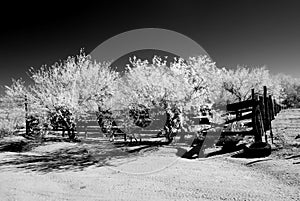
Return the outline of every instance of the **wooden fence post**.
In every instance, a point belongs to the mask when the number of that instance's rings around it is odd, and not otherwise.
[[[25,106],[25,128],[26,136],[28,136],[29,132],[29,126],[28,122],[29,124],[28,119],[28,100],[26,94],[25,96],[25,104],[24,102]]]
[[[267,139],[266,130],[267,130],[266,123],[266,117],[265,104],[265,100],[263,96],[259,96],[259,107],[261,112],[263,128],[263,133],[261,134],[265,136],[265,140],[267,143]]]
[[[255,100],[255,93],[254,89],[251,89],[251,94],[252,100]]]
[[[253,113],[252,118],[252,127],[254,128],[255,127],[254,122],[255,124],[255,107],[253,107],[252,110],[252,115]],[[252,101],[255,102],[256,100],[255,93],[254,89],[251,89],[251,93]]]
[[[276,113],[276,101],[277,100],[273,99],[273,105],[274,111],[273,109],[274,113],[274,118],[275,118],[277,114]]]
[[[273,139],[272,124],[272,120],[276,119],[274,118],[274,114],[272,101],[272,97],[273,96],[269,95],[269,111],[270,117],[269,121],[270,133],[271,141],[273,145]]]
[[[265,86],[263,88],[264,106],[265,118],[265,119],[264,123],[265,121],[265,139],[267,143],[267,135],[266,131],[270,129],[270,117],[269,106],[269,102],[267,94],[267,87]]]
[[[88,134],[87,133],[87,125],[88,123],[86,118],[85,123],[85,139],[86,139]]]
[[[265,121],[266,117],[265,119],[265,108],[264,97],[263,96],[259,96],[259,103],[261,111],[263,121],[264,125],[264,130],[266,130],[266,128],[265,123],[266,125]]]
[[[252,124],[254,132],[255,142],[261,142],[262,140],[262,136],[264,128],[262,119],[259,118],[262,117],[262,113],[260,101],[258,101],[256,95],[255,97],[254,89],[251,90],[253,104],[252,115]],[[259,115],[261,116],[258,116]]]
[[[270,118],[271,116],[270,120],[274,120],[275,119],[274,110],[273,100],[271,95],[269,95],[269,99],[270,113]]]
[[[264,91],[263,96],[264,100],[264,104],[265,108],[264,107],[265,115],[265,121],[266,125],[265,130],[269,130],[269,111],[268,113],[269,109],[268,102],[267,91],[267,87],[265,86],[263,87]]]

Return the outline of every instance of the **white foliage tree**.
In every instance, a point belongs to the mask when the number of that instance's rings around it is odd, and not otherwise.
[[[109,63],[97,63],[96,61],[92,61],[90,55],[85,55],[82,50],[79,55],[75,57],[68,57],[64,62],[56,63],[50,67],[42,67],[36,71],[31,68],[31,78],[34,83],[30,88],[30,92],[33,96],[34,104],[44,112],[44,117],[48,113],[61,113],[63,108],[72,113],[72,123],[76,119],[84,116],[89,112],[96,112],[100,106],[101,107],[108,102],[108,99],[116,89],[114,84],[117,80],[118,74],[109,70]]]
[[[218,76],[215,75],[220,72],[207,56],[200,56],[195,58],[191,58],[187,61],[180,59],[176,60],[168,66],[166,65],[167,61],[155,56],[150,64],[147,60],[143,61],[134,57],[130,62],[130,66],[128,66],[128,71],[124,77],[123,86],[119,96],[119,109],[130,109],[131,106],[141,104],[149,108],[160,107],[166,112],[167,118],[165,129],[166,134],[168,138],[180,127],[184,124],[184,117],[182,117],[183,111],[190,113],[195,109],[207,104],[213,104],[214,100],[214,97],[219,96],[220,91],[218,88]],[[172,123],[173,120],[177,121],[177,126]]]
[[[273,77],[279,82],[279,83],[282,89],[281,91],[280,98],[280,103],[284,104],[287,107],[299,107],[300,105],[300,100],[299,96],[300,92],[300,79],[298,78],[294,78],[288,75],[283,74],[279,74]]]
[[[274,98],[278,99],[280,95],[281,91],[281,87],[277,80],[273,77],[265,67],[252,68],[244,66],[238,66],[235,70],[229,69],[231,70],[224,70],[223,77],[224,81],[223,82],[223,89],[225,90],[223,98],[227,101],[232,102],[238,102],[250,99],[251,97],[251,89],[254,89],[255,93],[262,94],[263,92],[263,86],[267,87],[268,91]]]
[[[28,95],[28,91],[23,80],[21,79],[17,80],[12,80],[12,85],[10,86],[5,86],[5,90],[4,94],[1,98],[1,105],[0,124],[1,122],[0,128],[2,132],[9,133],[13,133],[16,128],[17,127],[21,127],[25,126],[25,104],[26,98],[25,100],[26,95],[29,99]]]

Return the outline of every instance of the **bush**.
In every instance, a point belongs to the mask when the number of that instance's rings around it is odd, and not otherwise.
[[[21,110],[23,109],[11,107],[7,105],[5,106],[7,107],[0,109],[0,136],[10,135],[13,134],[18,127],[25,127],[25,122],[24,111]]]
[[[136,126],[144,128],[150,125],[152,121],[151,122],[149,111],[150,109],[145,106],[141,104],[137,104],[139,105],[134,105],[129,111],[129,116],[133,118],[134,119],[134,123]]]
[[[41,128],[40,125],[40,121],[38,116],[36,115],[31,115],[27,117],[27,123],[29,134],[33,134],[39,132]]]
[[[279,82],[281,86],[282,90],[281,103],[284,105],[289,108],[299,108],[300,106],[300,80],[287,75],[282,74],[278,74],[276,78]]]
[[[50,126],[54,129],[63,128],[67,130],[75,128],[75,122],[73,117],[72,114],[69,109],[63,106],[57,106],[59,107],[55,107],[55,111],[49,112],[49,116]]]

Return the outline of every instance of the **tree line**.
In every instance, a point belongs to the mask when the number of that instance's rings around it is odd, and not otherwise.
[[[264,67],[255,67],[239,66],[235,69],[221,68],[207,56],[198,56],[187,59],[175,58],[168,66],[166,60],[157,56],[153,57],[151,61],[141,59],[134,57],[130,59],[124,74],[115,71],[110,68],[111,62],[97,62],[81,50],[77,56],[69,57],[65,61],[58,62],[49,67],[43,66],[38,69],[29,69],[30,84],[28,85],[21,79],[13,80],[11,86],[5,86],[5,92],[1,97],[1,123],[0,128],[3,133],[11,133],[18,127],[24,125],[24,104],[27,104],[27,117],[35,117],[40,125],[53,125],[64,122],[73,127],[76,119],[81,119],[91,112],[95,112],[100,122],[109,122],[101,127],[111,126],[114,118],[123,118],[121,125],[124,129],[145,123],[147,119],[139,117],[144,111],[140,106],[147,109],[158,108],[166,114],[167,120],[162,132],[170,141],[178,129],[188,129],[189,114],[197,115],[203,108],[208,106],[213,109],[226,104],[251,99],[251,88],[262,94],[263,85],[268,88],[270,93],[277,101],[289,107],[299,107],[300,80],[283,74],[273,75]],[[105,116],[112,121],[103,121]]]

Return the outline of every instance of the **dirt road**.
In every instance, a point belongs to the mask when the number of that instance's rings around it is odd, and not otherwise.
[[[228,155],[220,155],[209,158],[189,160],[177,157],[178,148],[170,146],[163,146],[145,150],[136,154],[122,155],[119,151],[100,144],[96,146],[103,146],[94,150],[87,146],[74,143],[56,142],[37,147],[30,151],[21,153],[7,152],[0,153],[0,200],[6,201],[11,200],[31,201],[36,200],[117,200],[206,200],[266,200],[270,201],[293,200],[300,200],[300,164],[294,164],[297,159],[283,159],[281,151],[273,152],[265,161],[254,163],[257,159],[249,159],[233,158]],[[112,151],[115,157],[110,158]],[[277,128],[276,134],[281,129]]]
[[[177,159],[169,156],[176,151],[168,148],[161,148],[158,150],[148,152],[135,158],[127,159],[120,159],[112,160],[110,164],[116,166],[104,166],[100,167],[90,166],[81,171],[68,170],[64,171],[43,172],[16,168],[12,166],[2,167],[0,174],[0,192],[1,200],[117,200],[300,200],[300,191],[299,186],[292,184],[288,184],[281,180],[273,176],[244,165],[245,161],[238,159],[219,157],[199,160]],[[12,157],[12,154],[2,153],[1,159]]]

